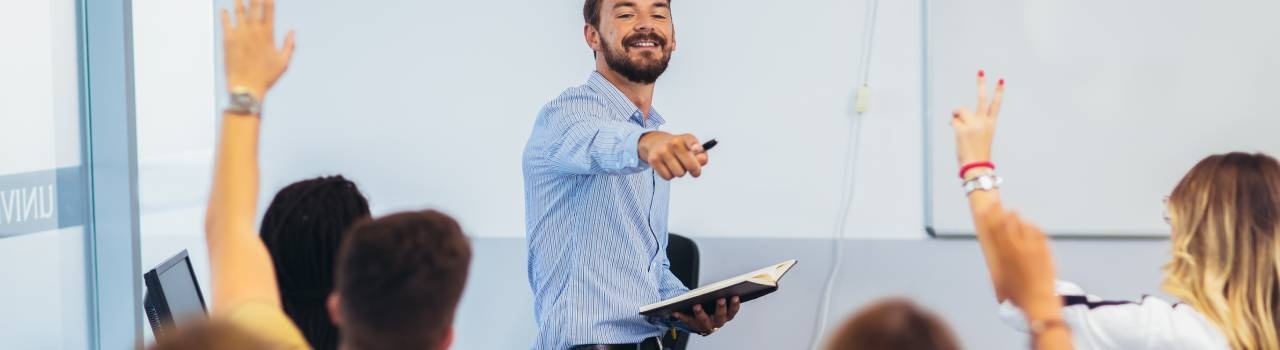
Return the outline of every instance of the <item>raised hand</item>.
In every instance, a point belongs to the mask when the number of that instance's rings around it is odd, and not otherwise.
[[[235,14],[233,19],[226,9],[222,10],[221,17],[223,31],[225,60],[228,89],[233,91],[241,89],[256,96],[260,100],[287,69],[295,48],[295,33],[291,30],[286,36],[283,47],[277,48],[274,41],[274,14],[275,0],[248,0],[247,8],[244,0],[235,0]]]
[[[993,96],[989,98],[988,93],[987,80],[984,71],[979,71],[977,84],[978,90],[978,102],[976,112],[963,107],[955,109],[952,116],[952,125],[956,135],[956,149],[959,162],[961,166],[978,162],[990,161],[992,145],[997,118],[1000,111],[1005,87],[1004,79],[999,79]]]
[[[239,112],[259,113],[257,111],[228,108],[224,110],[215,160],[213,182],[206,211],[205,231],[213,284],[213,315],[224,315],[236,309],[237,305],[265,302],[274,307],[280,307],[280,296],[271,258],[254,228],[260,179],[258,145],[261,118],[247,117]],[[266,93],[286,70],[294,49],[294,36],[292,32],[287,36],[283,49],[275,47],[273,34],[274,0],[252,0],[247,4],[242,0],[234,0],[235,20],[225,9],[221,12],[228,89],[238,98],[240,94],[251,94],[260,105]]]

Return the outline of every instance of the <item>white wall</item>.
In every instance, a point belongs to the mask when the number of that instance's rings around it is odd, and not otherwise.
[[[477,259],[458,323],[460,350],[510,348],[530,344],[532,335],[531,299],[523,273],[523,209],[518,156],[538,108],[565,87],[582,83],[590,69],[590,55],[580,40],[580,2],[494,2],[382,0],[357,7],[330,1],[278,1],[281,26],[299,29],[299,48],[295,64],[269,99],[264,129],[264,205],[274,190],[300,178],[342,172],[360,183],[378,213],[427,206],[441,207],[461,217],[469,233],[476,237]],[[813,329],[812,317],[830,249],[822,239],[834,233],[846,131],[867,2],[826,0],[751,3],[705,0],[674,3],[681,49],[658,90],[657,105],[668,118],[671,130],[686,130],[721,139],[706,177],[673,185],[672,230],[692,235],[704,244],[706,280],[757,267],[755,259],[774,247],[803,261],[787,289],[716,337],[696,342],[704,348],[747,348],[757,343],[798,350]],[[1017,348],[1023,341],[994,320],[980,256],[972,242],[924,240],[924,178],[921,67],[921,3],[914,1],[881,1],[870,75],[871,109],[864,119],[854,201],[849,218],[846,266],[832,307],[834,320],[878,295],[907,294],[944,314],[972,349]],[[200,193],[207,188],[211,124],[189,153],[177,152],[143,172],[143,200],[169,219],[144,221],[144,233],[162,231],[173,235],[144,238],[145,267],[181,248],[191,249],[200,267]],[[1060,263],[1071,277],[1123,298],[1155,290],[1162,242],[1075,241]],[[206,83],[216,63],[201,60],[212,53],[197,45],[149,46],[142,44],[137,55],[178,56],[197,62],[188,70],[142,80],[145,67],[139,66],[139,85],[181,84],[190,96],[218,96],[221,90]],[[154,19],[146,36],[164,28],[195,40],[217,41],[201,14],[209,4],[198,1],[169,2],[135,2],[135,15],[151,10],[137,7],[182,6],[192,23],[177,25]],[[150,104],[196,126],[210,125],[209,106],[142,99],[139,104]],[[1094,263],[1128,258],[1136,264],[1097,275]],[[174,126],[139,122],[139,134],[169,132]],[[771,319],[773,311],[786,312],[781,323]],[[1130,248],[1145,252],[1135,259]]]
[[[268,100],[263,137],[264,184],[268,191],[306,177],[342,172],[361,184],[377,212],[428,206],[445,208],[465,223],[471,235],[485,237],[521,237],[524,232],[520,153],[539,107],[567,87],[581,84],[593,67],[582,37],[579,1],[540,3],[512,0],[503,2],[384,1],[375,6],[343,7],[337,2],[279,2],[279,27],[299,30],[299,50],[292,67]],[[711,237],[831,237],[837,217],[850,111],[862,46],[865,2],[822,0],[802,4],[765,2],[746,7],[711,1],[676,4],[679,47],[669,72],[660,83],[655,104],[669,120],[667,129],[721,139],[705,178],[675,182],[671,229]],[[873,101],[865,123],[850,237],[922,238],[919,9],[915,2],[884,2],[871,73]]]
[[[681,48],[666,78],[660,82],[655,104],[664,110],[673,130],[691,130],[720,138],[721,144],[712,153],[712,165],[700,180],[675,182],[672,192],[671,231],[709,237],[764,237],[797,238],[831,237],[838,214],[845,150],[863,46],[866,1],[753,2],[751,6],[733,6],[733,2],[717,1],[677,2],[673,3]],[[850,212],[848,238],[925,238],[921,222],[921,169],[919,19],[918,1],[881,1],[869,79],[872,90],[870,108],[862,123],[860,157],[856,169],[855,201]]]

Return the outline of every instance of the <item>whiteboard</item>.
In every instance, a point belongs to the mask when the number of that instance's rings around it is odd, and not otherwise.
[[[1164,236],[1170,231],[1162,219],[1162,200],[1189,168],[1209,154],[1233,151],[1278,153],[1280,143],[1280,26],[1273,18],[1280,10],[1280,2],[1255,0],[1203,1],[1134,0],[1130,1],[1087,0],[1061,1],[970,0],[926,2],[926,144],[927,227],[937,235],[972,235],[974,230],[960,182],[949,120],[952,108],[975,105],[975,72],[982,67],[995,77],[1008,77],[1008,91],[998,127],[993,157],[1005,182],[1001,193],[1006,204],[1042,226],[1050,234],[1070,236]]]

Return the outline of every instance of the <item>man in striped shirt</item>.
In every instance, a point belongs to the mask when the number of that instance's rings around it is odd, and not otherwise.
[[[694,135],[675,135],[657,130],[665,121],[651,106],[655,82],[665,70],[676,45],[669,0],[587,0],[584,6],[584,37],[596,55],[596,68],[584,85],[568,89],[541,110],[523,154],[523,167],[525,184],[529,282],[535,295],[535,317],[540,331],[534,349],[660,349],[661,336],[673,326],[707,336],[733,318],[738,309],[738,300],[719,300],[716,310],[695,309],[692,315],[677,314],[678,321],[647,319],[637,314],[641,306],[688,292],[671,272],[665,251],[668,242],[667,219],[670,179],[687,176],[699,177],[709,158]]]

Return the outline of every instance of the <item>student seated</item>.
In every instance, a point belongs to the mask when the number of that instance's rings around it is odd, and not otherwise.
[[[1148,295],[1136,301],[1108,301],[1085,293],[1078,285],[1049,279],[1037,283],[1037,287],[1060,294],[1060,319],[1033,315],[1025,306],[1008,303],[1010,290],[1002,290],[999,266],[1007,264],[993,247],[1012,226],[1038,232],[1002,208],[996,186],[980,186],[969,195],[970,206],[1001,306],[1000,315],[1017,329],[1031,330],[1033,334],[1066,326],[1071,329],[1076,346],[1088,349],[1280,349],[1276,326],[1280,318],[1277,308],[1280,297],[1280,223],[1280,163],[1268,155],[1231,153],[1209,156],[1194,166],[1173,189],[1167,200],[1166,222],[1171,226],[1172,259],[1164,269],[1163,290],[1178,299],[1172,303]],[[990,150],[1004,85],[1002,80],[989,105],[986,100],[983,77],[979,77],[979,111],[956,110],[953,117],[959,159],[967,181],[994,183],[994,171],[984,166],[971,166],[990,161]]]
[[[348,229],[355,223],[370,218],[369,204],[355,184],[341,176],[325,176],[293,183],[278,192],[264,214],[260,228],[260,235],[273,261],[283,307],[286,313],[301,330],[313,349],[334,350],[338,345],[338,330],[329,318],[325,301],[334,288],[335,267],[339,248]]]
[[[328,299],[330,314],[341,330],[341,348],[365,350],[400,349],[447,349],[453,340],[452,324],[467,278],[471,253],[469,243],[458,224],[447,215],[434,211],[400,213],[357,224],[352,230],[340,253],[335,293]]]
[[[853,316],[841,326],[831,338],[826,348],[828,350],[959,350],[960,346],[949,327],[934,314],[917,306],[909,300],[894,298],[880,301],[864,308]]]
[[[267,92],[289,65],[294,45],[294,35],[290,31],[281,50],[274,45],[273,0],[252,0],[248,5],[236,0],[234,20],[224,9],[222,17],[227,83],[232,94],[230,106],[224,111],[205,226],[212,276],[213,301],[211,311],[214,322],[229,322],[280,349],[310,349],[302,334],[284,313],[272,258],[253,228],[259,187],[258,150],[261,103]],[[325,304],[340,333],[340,348],[354,350],[411,349],[446,349],[452,341],[452,323],[468,273],[471,254],[469,243],[455,220],[435,211],[399,213],[353,226],[339,249],[335,289]]]

